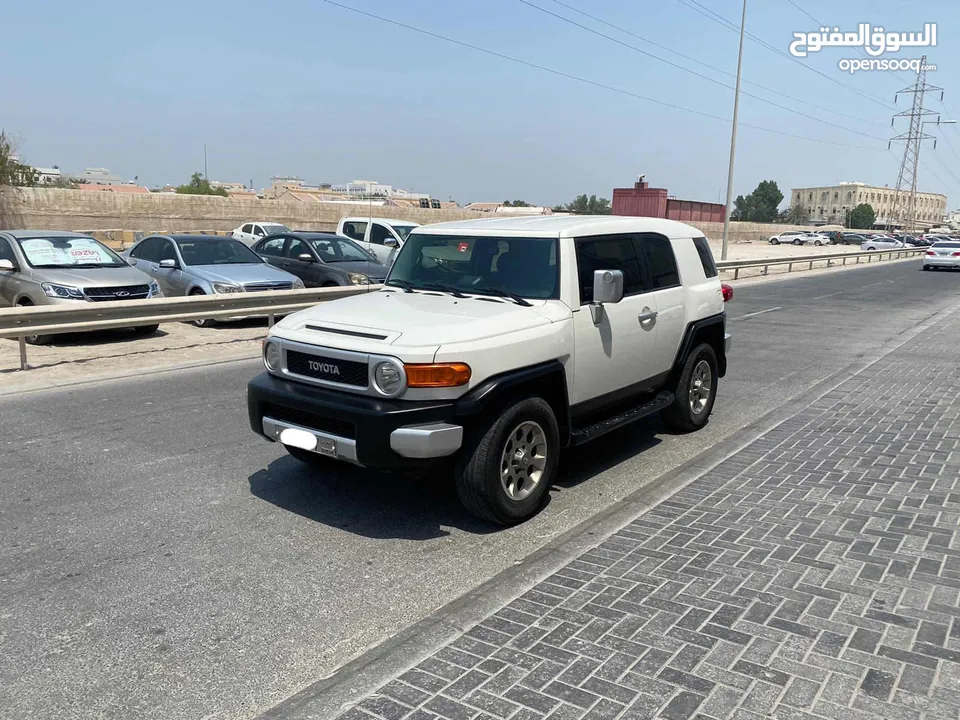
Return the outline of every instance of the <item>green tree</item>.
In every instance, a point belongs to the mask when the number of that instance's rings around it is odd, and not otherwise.
[[[0,186],[10,186],[15,187],[30,186],[34,185],[34,173],[31,167],[20,162],[16,157],[16,148],[13,141],[4,131],[0,130]]]
[[[732,220],[770,223],[778,219],[778,207],[784,197],[776,182],[771,180],[766,180],[759,183],[757,187],[753,192],[746,196],[741,195],[736,198],[731,216]]]
[[[798,225],[805,225],[809,219],[810,215],[810,211],[800,204],[793,204],[781,213],[778,219],[784,223]]]
[[[522,200],[517,200],[511,201],[507,200],[509,201],[504,201],[502,205],[505,207],[523,208],[526,207],[534,207],[529,203]]]
[[[870,204],[864,203],[857,206],[852,210],[847,213],[845,226],[854,229],[872,229],[876,220],[876,215],[874,210]]]
[[[208,180],[199,172],[192,173],[190,183],[176,187],[176,193],[182,194],[203,195],[208,195],[228,197],[228,193],[224,189],[219,187],[215,188],[211,186]]]
[[[588,196],[585,194],[581,194],[573,201],[566,206],[565,210],[576,214],[593,215],[606,215],[612,213],[609,200],[605,198],[599,198],[595,195]]]

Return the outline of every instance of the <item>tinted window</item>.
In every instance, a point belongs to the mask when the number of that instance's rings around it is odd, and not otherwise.
[[[367,222],[348,222],[344,224],[343,230],[343,234],[355,240],[363,241],[366,230]]]
[[[643,292],[641,267],[633,237],[629,235],[620,235],[581,239],[576,241],[581,304],[591,303],[593,299],[593,279],[595,270],[620,270],[624,276],[624,296]]]
[[[256,236],[264,236],[265,234],[263,230],[259,225],[255,225],[254,227],[253,234]]]
[[[258,254],[266,256],[277,257],[282,256],[285,238],[279,237],[264,242],[259,245],[257,250]]]
[[[694,238],[694,244],[700,259],[704,271],[705,277],[710,278],[715,277],[719,274],[717,268],[706,238],[701,237],[699,238]]]
[[[163,241],[161,238],[148,238],[136,247],[131,254],[138,258],[154,262],[158,262],[159,258],[159,254]]]
[[[371,226],[370,233],[370,241],[372,244],[383,245],[386,238],[393,238],[393,236],[389,229],[382,225],[375,223]]]
[[[310,241],[314,249],[324,262],[361,261],[370,262],[371,258],[369,254],[351,240],[342,237],[334,238],[315,239]]]
[[[644,290],[655,290],[679,286],[680,282],[676,261],[671,243],[667,238],[657,235],[647,235],[640,238],[640,249],[645,267]]]
[[[263,263],[262,259],[240,241],[227,238],[211,236],[207,238],[197,240],[191,239],[181,239],[177,240],[183,260],[186,265],[245,264]]]
[[[0,238],[0,260],[7,260],[16,263],[16,259],[13,253],[12,249],[7,240]]]
[[[249,234],[252,233],[252,225],[250,224],[246,224],[242,226],[241,232]]]
[[[299,238],[291,238],[291,239],[286,251],[286,255],[288,258],[297,259],[302,254],[311,254],[308,246],[306,242]]]

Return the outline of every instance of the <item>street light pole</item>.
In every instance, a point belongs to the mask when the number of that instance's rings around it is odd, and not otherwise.
[[[730,152],[728,174],[725,213],[721,253],[721,260],[727,260],[731,205],[733,197],[733,184],[739,103],[745,28],[746,6],[746,0],[743,0],[742,14],[740,32],[738,57],[733,114]]]

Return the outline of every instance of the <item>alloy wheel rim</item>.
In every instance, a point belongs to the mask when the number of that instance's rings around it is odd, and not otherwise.
[[[508,498],[515,501],[522,501],[531,495],[541,482],[547,461],[547,445],[545,432],[539,424],[533,421],[525,421],[513,429],[506,439],[500,461],[500,479],[502,487]]]
[[[712,372],[709,363],[705,360],[700,360],[694,368],[691,379],[689,402],[692,413],[698,416],[702,414],[706,408],[710,398],[712,390]]]

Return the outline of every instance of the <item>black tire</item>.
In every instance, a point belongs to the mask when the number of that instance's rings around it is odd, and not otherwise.
[[[770,241],[771,244],[775,245],[779,245],[780,243],[779,239],[773,238]]]
[[[668,427],[678,432],[690,432],[700,429],[707,423],[715,401],[717,392],[718,370],[716,355],[712,347],[707,344],[701,344],[694,348],[685,361],[675,389],[675,396],[673,404],[661,412],[661,418]],[[697,380],[702,380],[701,373],[703,369],[700,363],[706,363],[709,370],[709,383],[708,394],[702,407],[697,403],[699,410],[695,410],[692,395],[697,387]]]
[[[930,266],[926,265],[925,264],[922,268],[923,271],[928,271],[931,269]]]
[[[199,328],[210,328],[217,322],[213,319],[203,319],[199,320],[190,321],[193,325]],[[201,296],[206,294],[203,290],[195,289],[188,294],[191,296]]]
[[[287,452],[295,459],[315,469],[322,470],[327,470],[332,469],[336,461],[330,458],[296,447],[283,445]]]
[[[797,246],[799,246],[803,243],[802,242],[798,237],[797,239],[793,240],[793,244]]]
[[[549,488],[555,478],[560,448],[558,425],[553,410],[547,402],[540,398],[528,398],[513,405],[497,416],[487,426],[480,428],[462,453],[456,468],[456,487],[458,496],[464,506],[472,515],[499,525],[513,525],[528,519],[538,511]],[[532,441],[539,448],[541,441],[544,447],[543,467],[525,496],[512,498],[501,479],[501,472],[509,443],[521,443],[518,453]],[[518,480],[513,486],[518,494],[526,490]],[[534,465],[521,472],[529,483],[529,470]],[[520,464],[531,455],[525,454],[516,460]],[[536,435],[538,428],[541,436]]]
[[[45,335],[32,335],[24,337],[27,344],[40,346],[52,344],[55,336],[51,334]],[[28,299],[24,298],[17,303],[18,307],[30,307],[34,306],[34,303]]]
[[[816,246],[822,246],[822,242],[820,240],[816,240],[814,244]]]
[[[871,246],[867,248],[867,251],[873,252],[871,251],[876,251],[876,247],[873,247]]]
[[[133,328],[136,335],[150,335],[157,332],[159,329],[159,324],[140,326]]]

